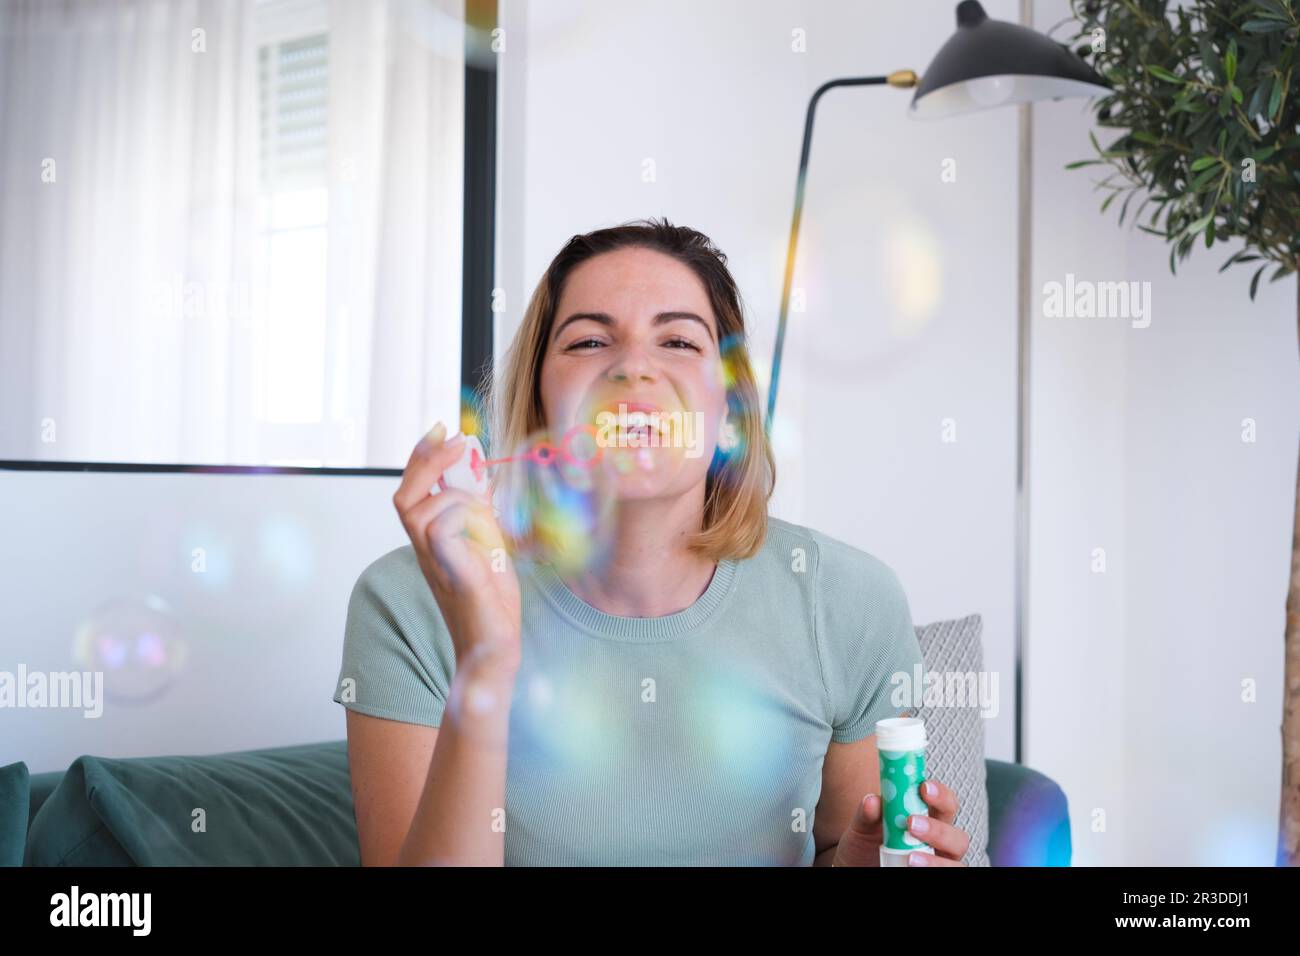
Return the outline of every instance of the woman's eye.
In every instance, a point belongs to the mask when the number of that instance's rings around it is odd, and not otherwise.
[[[593,338],[589,338],[584,340],[579,340],[566,347],[566,351],[579,350],[589,350],[586,346],[600,346],[604,344],[599,340]],[[694,350],[698,352],[702,350],[697,345],[689,340],[682,338],[674,338],[667,341],[665,344],[674,348],[684,348]]]

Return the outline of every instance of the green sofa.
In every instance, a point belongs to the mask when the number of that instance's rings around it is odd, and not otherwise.
[[[336,741],[225,754],[114,759],[81,756],[65,771],[29,775],[23,762],[0,768],[0,865],[59,866],[217,866],[240,865],[301,866],[355,866],[360,864],[347,761],[346,741]],[[1022,765],[986,760],[990,815],[989,857],[994,866],[1069,866],[1071,850],[1068,811],[1065,795],[1050,778]]]

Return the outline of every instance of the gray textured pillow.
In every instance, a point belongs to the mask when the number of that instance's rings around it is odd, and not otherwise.
[[[922,704],[915,714],[924,720],[929,741],[926,753],[926,776],[938,779],[957,793],[959,807],[955,824],[970,835],[970,844],[963,860],[969,867],[990,866],[987,848],[989,831],[983,722],[977,695],[962,706],[937,706]],[[944,675],[957,674],[975,674],[973,686],[978,689],[982,663],[982,619],[977,613],[963,618],[937,622],[915,629],[927,673],[938,672]]]

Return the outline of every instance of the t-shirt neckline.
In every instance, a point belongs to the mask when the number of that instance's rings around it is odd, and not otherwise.
[[[721,605],[730,592],[736,577],[738,562],[733,559],[724,559],[719,561],[704,593],[690,606],[672,614],[655,617],[628,617],[608,614],[587,603],[568,587],[549,564],[539,561],[533,564],[535,579],[540,589],[560,614],[576,625],[596,635],[620,641],[633,642],[652,642],[669,640],[687,635],[705,623]]]

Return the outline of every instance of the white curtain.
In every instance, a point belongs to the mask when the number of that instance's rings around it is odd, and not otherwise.
[[[331,113],[330,146],[338,214],[331,212],[330,293],[333,308],[341,308],[358,369],[366,370],[365,380],[352,386],[358,421],[364,423],[365,462],[374,466],[403,467],[415,442],[439,419],[452,426],[459,411],[464,152],[464,0],[388,0],[373,3],[333,0],[330,13]]]
[[[318,429],[272,426],[258,419],[258,395],[268,373],[256,357],[265,319],[255,263],[259,208],[258,23],[272,6],[289,18],[311,0],[0,0],[0,458],[259,465],[292,458],[332,465],[401,467],[416,439],[438,418],[453,422],[459,400],[463,131],[464,0],[328,0],[329,82],[328,261],[323,294],[329,317],[326,420]]]
[[[221,461],[230,457],[233,402],[229,390],[232,315],[245,315],[256,187],[256,78],[250,30],[253,0],[6,0],[0,4],[0,421],[0,456],[36,459],[134,461]]]

